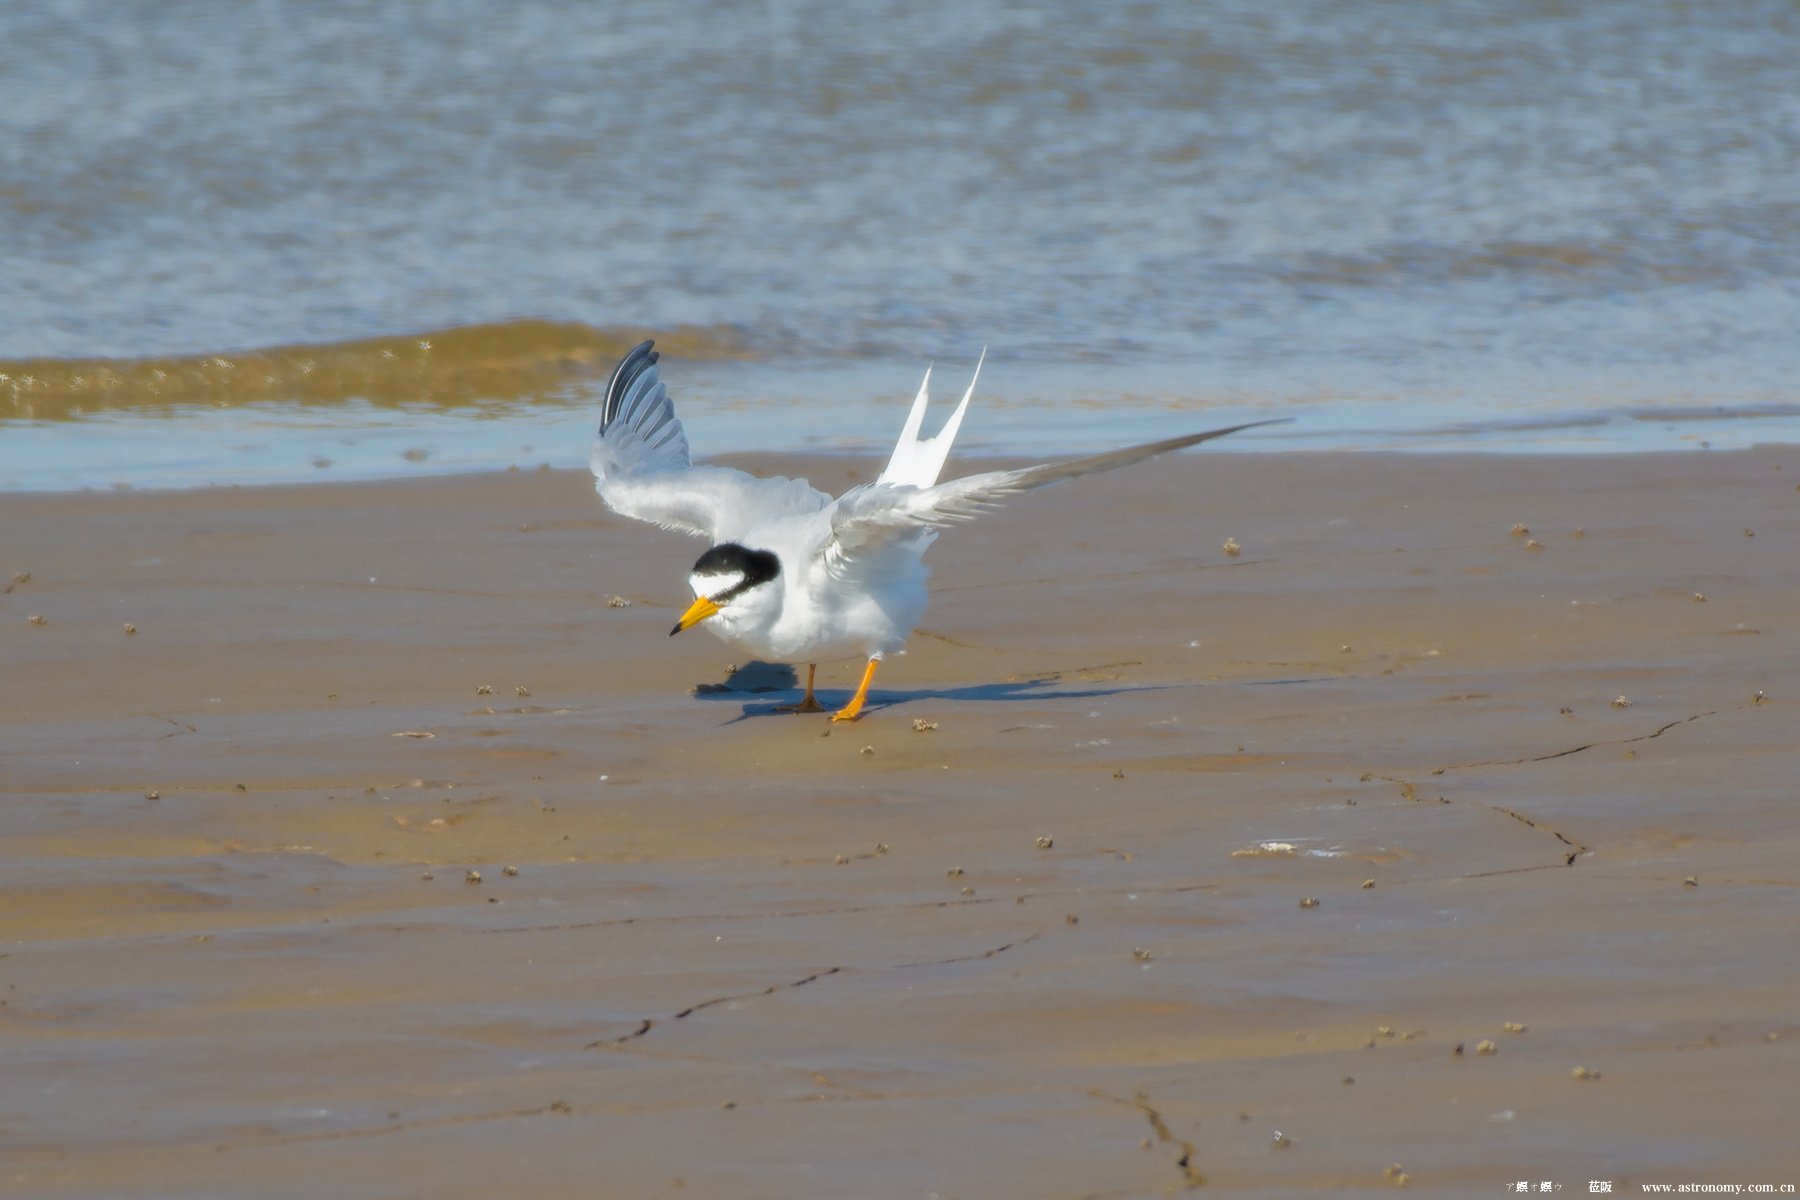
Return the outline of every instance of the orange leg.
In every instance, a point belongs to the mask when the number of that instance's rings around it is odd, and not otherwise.
[[[865,672],[856,691],[847,704],[830,718],[831,722],[846,721],[853,721],[857,719],[866,701],[868,690],[880,660],[872,657],[868,662]]]
[[[777,707],[776,711],[794,713],[810,713],[823,711],[823,707],[817,702],[814,693],[814,680],[816,672],[816,664],[809,664],[808,680],[804,696],[798,704]]]

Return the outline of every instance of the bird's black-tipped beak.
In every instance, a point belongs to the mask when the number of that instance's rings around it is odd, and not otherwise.
[[[707,597],[698,597],[669,632],[671,637],[717,613],[720,609],[719,605]]]

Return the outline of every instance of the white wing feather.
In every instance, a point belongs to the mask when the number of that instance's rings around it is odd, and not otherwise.
[[[738,540],[756,523],[784,515],[818,512],[832,500],[803,481],[777,477],[760,478],[734,468],[692,465],[685,433],[658,373],[653,343],[648,340],[632,350],[617,366],[608,388],[600,428],[590,460],[598,494],[609,509],[621,515],[718,542]]]
[[[996,507],[1008,497],[1069,478],[1115,469],[1249,428],[1282,422],[1272,420],[1253,422],[1126,448],[1100,455],[1013,470],[982,473],[923,488],[879,481],[851,490],[838,500],[831,514],[832,536],[822,550],[828,564],[842,569],[858,555],[898,538],[968,520]]]

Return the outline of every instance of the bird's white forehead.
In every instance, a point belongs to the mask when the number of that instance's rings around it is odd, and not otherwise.
[[[741,584],[746,578],[741,571],[729,570],[720,573],[712,574],[691,573],[689,579],[692,590],[698,596],[715,597]]]

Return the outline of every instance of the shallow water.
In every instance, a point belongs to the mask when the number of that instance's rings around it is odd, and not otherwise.
[[[1800,22],[1790,6],[1331,3],[994,7],[917,4],[608,5],[310,4],[268,0],[243,6],[39,4],[0,9],[0,40],[15,50],[0,75],[0,377],[0,487],[147,485],[431,469],[387,450],[385,426],[401,413],[433,459],[504,464],[526,440],[560,463],[585,457],[585,431],[563,445],[613,353],[645,330],[660,336],[701,447],[878,446],[898,421],[875,403],[902,403],[928,360],[965,365],[991,345],[985,448],[1021,451],[1091,445],[1083,404],[1104,406],[1106,441],[1168,434],[1203,420],[1291,409],[1306,420],[1268,445],[1628,449],[1800,439],[1800,95],[1791,86]],[[274,439],[268,462],[231,451],[241,425]]]

